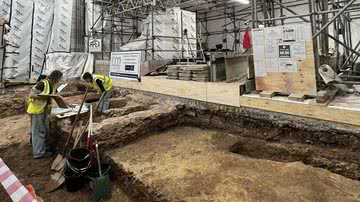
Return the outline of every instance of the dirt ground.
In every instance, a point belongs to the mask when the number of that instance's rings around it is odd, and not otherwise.
[[[84,187],[81,191],[74,193],[68,193],[64,187],[52,193],[46,193],[45,190],[46,185],[50,178],[50,167],[53,159],[39,160],[33,160],[31,148],[29,141],[30,117],[27,114],[23,114],[0,119],[0,156],[23,184],[25,185],[32,184],[38,195],[42,197],[45,202],[55,202],[64,201],[68,202],[91,201],[91,189],[88,187]],[[119,187],[118,188],[114,182],[113,191],[113,197],[108,201],[122,201],[126,202],[130,200]],[[0,187],[0,197],[2,202],[11,202],[11,199],[1,185]]]
[[[145,187],[156,200],[175,201],[304,201],[360,201],[360,182],[332,173],[327,170],[305,165],[300,162],[285,163],[261,159],[255,159],[230,152],[229,148],[238,141],[239,137],[214,130],[204,130],[192,127],[180,127],[153,135],[122,148],[108,152],[122,171],[132,177],[130,181],[138,182],[138,186]]]
[[[94,134],[116,164],[120,177],[113,185],[113,194],[110,201],[267,201],[360,201],[360,181],[352,180],[360,177],[358,153],[347,148],[322,148],[317,145],[310,146],[300,142],[292,142],[288,137],[293,130],[285,131],[288,136],[280,136],[282,128],[266,128],[253,125],[238,127],[239,131],[235,133],[223,132],[226,130],[204,129],[182,125],[199,126],[183,120],[197,120],[185,115],[183,104],[154,99],[137,93],[131,94],[119,92],[119,96],[111,101],[109,110],[100,117],[95,117]],[[91,189],[87,186],[77,193],[68,193],[64,187],[50,194],[44,191],[50,178],[50,165],[54,159],[40,160],[33,160],[29,141],[30,117],[22,111],[24,98],[15,105],[11,113],[0,114],[0,156],[24,185],[32,184],[39,195],[47,202],[68,201],[91,201]],[[57,135],[64,136],[71,121],[63,120],[55,130],[58,146],[60,139]],[[12,93],[0,96],[0,105],[7,110],[18,98],[7,99]],[[68,103],[75,104],[81,103],[83,95],[64,98]],[[0,186],[0,201],[11,202],[4,189]],[[257,133],[267,137],[277,137],[259,140]],[[226,124],[226,119],[216,119],[218,124]],[[200,122],[200,126],[210,126],[209,122]],[[25,95],[26,89],[18,92],[19,95]],[[312,136],[308,132],[298,134]],[[163,132],[155,132],[163,129],[168,129]],[[204,113],[204,117],[212,116]],[[90,97],[97,97],[92,93]]]

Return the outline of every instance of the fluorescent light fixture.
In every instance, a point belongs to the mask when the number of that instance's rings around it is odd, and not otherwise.
[[[243,4],[249,4],[250,3],[249,0],[234,0],[232,1],[237,2]]]

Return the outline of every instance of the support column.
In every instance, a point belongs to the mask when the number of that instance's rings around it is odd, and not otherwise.
[[[318,69],[320,66],[320,58],[319,53],[318,38],[316,37],[314,37],[317,32],[316,24],[317,22],[316,23],[315,5],[315,1],[313,0],[309,0],[309,5],[310,19],[312,32],[313,38],[313,48],[314,52],[315,68],[316,74],[318,77]]]
[[[327,36],[329,33],[328,27],[326,27],[326,28],[321,36],[321,53],[327,55],[329,51],[329,40]],[[328,9],[328,0],[321,0],[320,5],[321,3],[321,8],[323,11],[327,11]],[[323,27],[324,26],[328,23],[329,19],[328,20],[328,15],[329,14],[325,13],[323,14],[322,15],[322,19],[321,23]]]

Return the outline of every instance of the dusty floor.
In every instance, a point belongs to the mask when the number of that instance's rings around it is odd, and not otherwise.
[[[191,127],[178,127],[146,138],[124,147],[108,152],[122,170],[133,175],[132,181],[137,181],[150,192],[156,200],[183,201],[325,201],[360,201],[360,181],[355,181],[319,168],[305,165],[301,162],[285,163],[259,159],[254,159],[229,152],[230,146],[237,142],[239,137],[212,130],[203,130]]]

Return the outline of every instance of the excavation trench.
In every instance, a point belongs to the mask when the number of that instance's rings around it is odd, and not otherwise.
[[[297,124],[278,122],[259,117],[239,116],[239,112],[223,112],[224,108],[215,110],[197,106],[175,100],[171,100],[164,98],[153,97],[137,93],[133,94],[126,94],[111,100],[111,109],[101,116],[97,118],[94,126],[96,138],[103,147],[104,152],[113,159],[114,174],[117,178],[117,184],[123,189],[136,201],[180,201],[187,196],[185,195],[171,193],[162,188],[163,180],[168,181],[176,179],[180,176],[193,179],[192,173],[187,174],[179,173],[171,178],[159,180],[156,176],[160,173],[168,176],[175,164],[168,163],[180,156],[191,159],[194,154],[187,156],[186,151],[182,150],[177,153],[175,148],[188,140],[177,136],[185,131],[197,136],[199,132],[193,132],[200,130],[209,130],[211,134],[215,131],[216,135],[207,135],[205,139],[209,138],[216,142],[215,147],[228,154],[238,155],[242,158],[265,160],[293,165],[292,163],[299,163],[307,169],[321,168],[354,180],[360,180],[360,159],[358,155],[359,148],[358,133],[351,131],[335,130],[320,124],[318,128],[307,125],[301,127],[301,121],[295,120]],[[172,133],[176,138],[172,139],[176,144],[170,141],[161,143],[161,139],[155,139],[149,144],[142,145],[138,147],[136,145],[151,138],[163,135],[163,133]],[[190,189],[202,189],[202,186],[185,184]],[[171,153],[172,157],[163,162],[161,160],[166,153]],[[202,179],[198,178],[197,183],[211,179],[206,176]],[[226,170],[229,165],[223,162],[228,158],[224,160],[219,160]],[[203,141],[195,139],[192,146],[196,148],[196,140],[200,145]],[[143,167],[136,162],[153,165],[149,167]],[[203,155],[203,151],[194,151],[196,155]],[[151,163],[160,157],[158,164]],[[164,170],[158,170],[154,167],[165,167]],[[148,184],[148,179],[158,181]],[[194,195],[204,195],[204,193],[190,193]],[[142,159],[141,155],[148,156],[146,160]],[[164,149],[153,153],[151,152],[160,148]],[[189,161],[183,164],[197,163]],[[209,147],[215,146],[209,142]],[[212,182],[208,183],[221,183],[218,181]],[[132,152],[127,149],[130,146]],[[190,146],[187,150],[193,150]],[[136,155],[139,159],[132,157]]]
[[[94,134],[101,147],[101,151],[111,159],[116,186],[121,188],[134,201],[173,201],[230,200],[246,201],[266,199],[270,201],[286,201],[303,196],[318,201],[327,201],[331,198],[360,200],[360,196],[356,190],[360,185],[360,158],[358,154],[360,150],[359,128],[312,120],[304,119],[248,109],[237,109],[229,107],[186,101],[182,99],[132,92],[116,89],[110,103],[110,109],[103,114],[94,116]],[[51,144],[60,150],[71,129],[74,117],[59,120],[53,116],[50,123],[51,131]],[[66,98],[73,103],[81,103],[82,95]],[[85,123],[88,119],[88,114],[79,117]],[[1,147],[1,153],[8,154],[6,147]],[[288,179],[298,183],[294,186]],[[314,192],[323,192],[318,197]],[[120,196],[114,194],[113,200]],[[19,110],[25,107],[19,104]],[[28,152],[23,155],[25,160]]]

